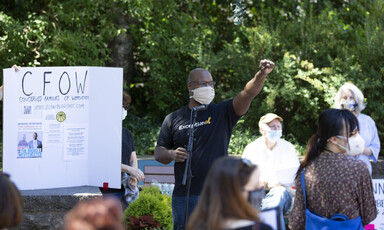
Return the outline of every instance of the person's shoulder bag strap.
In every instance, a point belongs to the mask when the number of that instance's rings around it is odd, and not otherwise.
[[[304,176],[305,172],[305,168],[304,168],[301,175],[301,184],[303,192],[304,199],[305,209],[307,209],[306,195],[305,186],[305,174]]]

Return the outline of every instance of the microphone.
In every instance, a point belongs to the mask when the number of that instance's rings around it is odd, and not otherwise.
[[[198,111],[205,110],[209,107],[208,106],[207,104],[203,104],[199,106],[193,108],[193,111]]]

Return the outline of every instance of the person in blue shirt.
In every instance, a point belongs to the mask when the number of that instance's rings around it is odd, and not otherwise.
[[[342,109],[347,109],[351,111],[357,117],[359,125],[361,137],[365,140],[365,147],[363,152],[355,157],[363,161],[367,166],[371,175],[372,173],[372,167],[370,161],[377,162],[380,149],[380,141],[375,123],[373,119],[369,116],[360,112],[365,109],[366,105],[364,103],[364,96],[360,89],[351,83],[344,83],[338,91],[335,97],[335,108]]]

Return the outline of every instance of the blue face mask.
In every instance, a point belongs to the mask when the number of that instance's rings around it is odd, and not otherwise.
[[[279,140],[281,138],[282,134],[282,130],[268,130],[267,133],[267,138],[272,142],[277,142],[277,140]]]
[[[346,109],[352,112],[356,111],[356,109],[358,105],[355,101],[356,100],[343,100],[341,103],[341,105],[342,109]]]
[[[253,191],[249,191],[248,194],[249,192],[248,200],[249,202],[254,208],[259,209],[260,209],[262,200],[263,200],[265,196],[265,192],[264,188],[260,188]]]

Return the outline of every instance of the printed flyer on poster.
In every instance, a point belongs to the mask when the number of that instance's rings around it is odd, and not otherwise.
[[[65,142],[64,147],[64,160],[83,160],[88,158],[88,135],[87,137],[88,131],[87,124],[78,124],[74,125],[67,125],[65,128],[65,133],[64,138]]]

